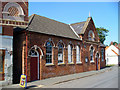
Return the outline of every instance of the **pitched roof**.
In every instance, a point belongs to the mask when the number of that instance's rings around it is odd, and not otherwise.
[[[91,20],[91,17],[88,17],[87,21],[76,23],[71,24],[71,25],[77,33],[78,34],[84,34],[86,29],[88,25],[90,20]]]
[[[79,38],[73,31],[68,24],[62,23],[48,18],[34,14],[33,15],[29,17],[29,21],[28,28],[29,31],[37,32],[46,34],[58,36],[65,37],[69,38],[76,39],[80,40],[80,36]]]

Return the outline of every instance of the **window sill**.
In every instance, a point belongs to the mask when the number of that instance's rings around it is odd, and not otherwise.
[[[71,63],[67,63],[67,64],[71,64],[71,65],[75,63],[72,62]]]
[[[65,63],[58,63],[58,65],[65,65]]]
[[[76,64],[82,64],[82,62],[76,62]]]
[[[90,61],[90,63],[96,63],[94,61]]]
[[[54,66],[54,64],[52,63],[48,64],[45,64],[45,66]]]

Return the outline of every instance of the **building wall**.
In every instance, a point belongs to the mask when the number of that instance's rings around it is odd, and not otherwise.
[[[13,66],[12,58],[13,56],[11,52],[13,49],[12,45],[14,44],[12,44],[13,38],[12,36],[7,36],[3,35],[5,36],[0,35],[0,50],[4,50],[5,52],[4,65],[5,69],[4,67],[4,76],[3,74],[4,78],[2,81],[3,83],[6,82],[10,84],[12,83],[12,79],[13,77],[12,78],[13,73],[12,70],[13,70],[12,66]],[[2,85],[0,82],[0,87]],[[0,79],[0,81],[1,81],[1,80]]]
[[[107,48],[105,53],[106,57],[106,65],[117,64],[118,64],[118,61],[119,49],[117,48],[113,45],[112,45]],[[116,53],[116,54],[112,51],[113,49]],[[117,56],[117,54],[118,54],[118,55]]]
[[[24,58],[24,54],[22,54],[25,48],[24,49],[25,45],[25,42],[24,44],[25,40],[25,34],[20,34],[22,33],[16,34],[16,32],[14,32],[13,41],[13,48],[14,46],[13,51],[13,83],[19,83],[20,81],[20,77],[22,73],[22,58]]]
[[[19,46],[19,44],[15,46],[13,46],[13,27],[20,26],[26,26],[28,22],[28,2],[23,3],[23,1],[21,0],[21,2],[12,2],[11,6],[10,5],[11,2],[0,2],[1,9],[0,9],[2,13],[0,15],[0,23],[2,26],[2,33],[0,33],[0,41],[2,41],[2,43],[0,43],[0,49],[5,50],[5,56],[4,67],[5,65],[4,70],[5,68],[4,73],[4,78],[5,78],[4,80],[5,82],[2,81],[2,82],[4,85],[7,84],[11,84],[13,82],[13,78],[15,78],[14,81],[17,80],[15,81],[19,80],[20,77],[19,77],[21,73],[22,70],[20,69],[23,67],[21,67],[20,63],[21,65],[21,59],[22,55],[19,53],[20,55],[16,56],[18,57],[14,57],[15,58],[13,63],[13,56],[14,55],[13,50],[14,48],[14,52],[17,53],[16,51],[22,50],[20,49],[18,50],[17,46]],[[16,17],[8,15],[6,17],[6,13],[3,12],[7,12],[9,11],[5,11],[5,6],[8,5],[7,7],[10,7],[8,6],[12,7],[12,5],[15,5],[16,3],[20,5],[19,9],[20,8],[22,8],[23,11],[25,16],[22,21],[21,18],[20,20],[21,16]],[[18,38],[15,42],[14,40],[14,43],[17,42],[15,43],[19,42]],[[17,59],[18,58],[20,59],[18,62]],[[0,85],[1,87],[1,83],[0,81]],[[20,66],[18,66],[16,65],[20,65]],[[17,70],[17,74],[16,72]]]
[[[118,63],[118,56],[111,56],[113,57],[107,56],[106,59],[107,57],[106,61],[106,65],[117,65]]]
[[[40,63],[39,61],[40,67],[40,79],[43,79],[51,77],[59,76],[64,75],[77,73],[89,71],[94,70],[96,70],[96,59],[95,54],[100,51],[99,50],[98,45],[93,44],[94,50],[94,62],[90,62],[90,53],[89,48],[90,50],[91,43],[86,43],[79,40],[75,40],[67,38],[60,37],[49,35],[43,34],[32,32],[27,32],[28,42],[28,50],[27,54],[28,54],[32,46],[37,45],[42,51],[42,52],[40,50],[38,51],[40,55]],[[16,43],[18,49],[16,49],[16,54],[14,51],[14,60],[15,58],[23,64],[22,62],[24,62],[24,66],[19,63],[18,61],[16,65],[19,66],[20,66],[20,72],[26,74],[26,47],[22,44],[25,43],[26,45],[25,40],[25,33],[21,33],[19,36],[16,34],[17,37],[14,39],[18,39],[21,40]],[[53,51],[53,65],[46,65],[46,51],[45,42],[46,42],[50,39],[54,42]],[[58,65],[58,51],[57,44],[61,39],[65,45],[64,52],[64,59],[65,63],[60,65]],[[74,64],[68,64],[68,52],[67,47],[69,43],[70,41],[73,45],[73,60]],[[76,46],[79,42],[80,46],[81,52],[81,61],[82,63],[77,64],[76,61]],[[30,76],[30,56],[28,56],[27,61],[27,80],[30,81],[31,81]],[[88,61],[89,62],[85,63],[85,58],[88,57]],[[100,58],[99,60],[99,68],[100,68]],[[43,56],[41,57],[41,54],[43,51]],[[22,56],[20,55],[24,55],[24,57]],[[102,67],[104,67],[104,65],[101,66]],[[19,58],[16,57],[20,56],[19,57]],[[21,68],[22,66],[22,70]],[[20,74],[19,75],[20,77]]]

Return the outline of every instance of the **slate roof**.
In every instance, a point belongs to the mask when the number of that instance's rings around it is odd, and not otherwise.
[[[89,22],[91,19],[91,17],[88,17],[87,21],[76,23],[71,24],[71,25],[78,35],[79,34],[84,34]]]
[[[72,28],[73,27],[76,32],[76,33],[80,34],[82,32],[83,26],[84,26],[86,21],[82,22],[71,24]]]
[[[29,21],[28,28],[29,31],[37,32],[46,34],[58,36],[65,37],[69,38],[76,39],[80,40],[80,36],[79,38],[73,31],[68,24],[62,23],[48,18],[34,14],[33,15],[29,17]]]

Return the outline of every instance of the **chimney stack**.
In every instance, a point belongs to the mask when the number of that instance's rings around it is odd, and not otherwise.
[[[115,44],[116,48],[118,45],[116,42]]]
[[[110,45],[113,45],[113,41],[111,41]]]

